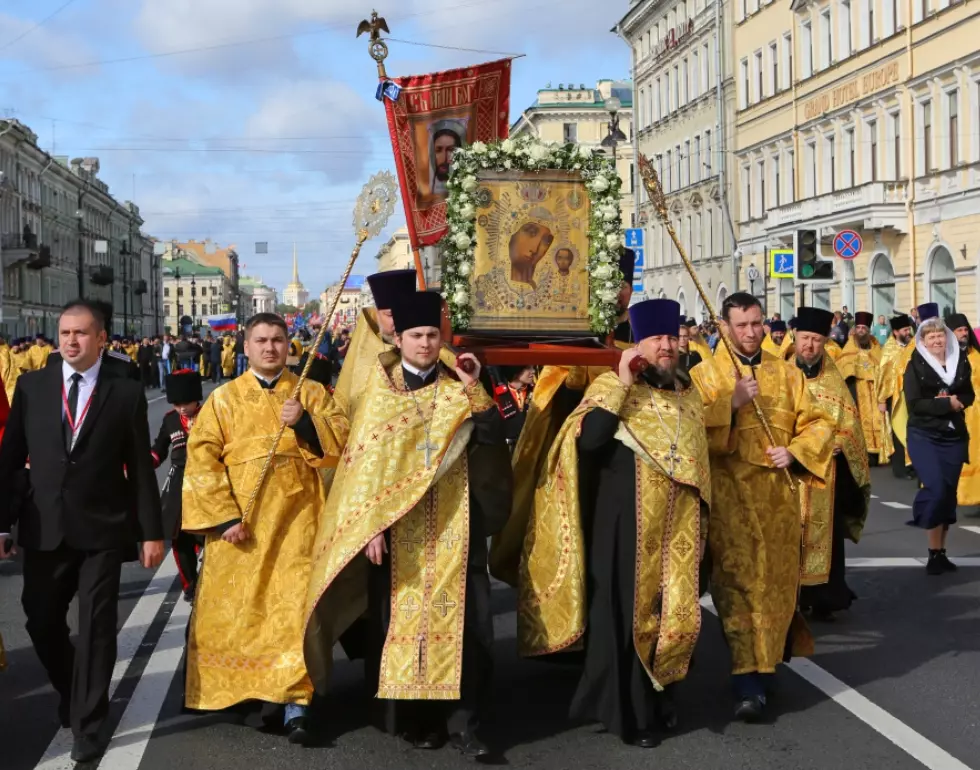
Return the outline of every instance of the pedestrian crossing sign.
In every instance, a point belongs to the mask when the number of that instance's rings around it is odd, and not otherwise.
[[[791,279],[795,277],[795,253],[793,249],[773,249],[768,253],[770,254],[769,265],[769,274],[771,278],[780,279]]]

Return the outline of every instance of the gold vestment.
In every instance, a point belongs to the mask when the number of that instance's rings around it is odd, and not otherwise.
[[[205,402],[189,436],[187,464],[183,484],[182,529],[207,533],[204,562],[191,620],[187,654],[186,706],[193,709],[216,710],[250,699],[279,703],[309,704],[312,692],[302,653],[306,586],[309,578],[313,544],[325,497],[316,468],[335,461],[340,451],[330,424],[330,400],[322,384],[305,381],[300,398],[316,429],[324,457],[316,456],[289,428],[283,433],[274,461],[247,525],[251,538],[240,546],[225,542],[212,529],[241,516],[280,424],[281,407],[291,395],[299,378],[286,369],[273,389],[262,389],[256,377],[248,372],[214,391]]]
[[[0,377],[7,395],[8,403],[12,405],[17,378],[19,377],[20,372],[15,369],[13,361],[13,355],[10,348],[6,346],[0,346]]]
[[[876,387],[879,404],[891,399],[890,421],[892,430],[896,438],[905,446],[908,415],[904,397],[904,374],[915,348],[914,342],[902,346],[893,337],[883,346]],[[906,454],[906,465],[910,465],[910,461]]]
[[[965,416],[969,437],[969,462],[963,466],[958,487],[958,504],[962,506],[975,506],[980,505],[980,407],[976,403],[965,410]],[[968,360],[972,369],[971,373],[973,386],[976,393],[980,393],[980,352],[971,346],[968,350]]]
[[[761,346],[763,350],[782,360],[789,360],[795,352],[794,341],[790,334],[787,332],[782,341],[778,346],[768,334],[764,339]]]
[[[235,352],[235,344],[233,340],[227,339],[222,345],[221,362],[222,375],[226,378],[232,378],[235,373],[236,357]]]
[[[774,469],[765,452],[769,442],[751,403],[744,405],[728,424],[708,428],[712,478],[712,504],[708,541],[713,561],[711,590],[730,648],[734,673],[772,672],[783,657],[787,637],[796,609],[800,582],[802,533],[799,492],[791,490],[783,471]],[[831,420],[814,406],[800,370],[764,351],[756,367],[738,366],[742,376],[755,375],[761,389],[756,400],[770,423],[776,445],[787,448],[816,484],[826,479],[834,448]],[[721,346],[715,355],[720,373],[728,380],[729,390],[724,397],[730,406],[735,377],[732,359]],[[805,639],[794,639],[795,654],[806,653]]]
[[[856,404],[869,454],[877,455],[882,460],[887,459],[893,452],[890,424],[879,407],[885,402],[879,400],[878,377],[882,356],[881,346],[876,338],[870,336],[870,345],[868,349],[861,348],[853,336],[845,346],[840,356],[835,363],[845,382],[851,378],[855,379]]]
[[[828,339],[825,345],[825,354],[829,355],[832,361],[836,363],[843,351],[842,347],[833,339]]]
[[[46,345],[34,345],[27,351],[27,357],[28,365],[32,371],[43,369],[50,354],[52,349]]]
[[[700,628],[698,585],[699,548],[701,539],[701,500],[710,505],[709,465],[701,396],[692,386],[676,393],[658,390],[640,382],[626,390],[615,373],[607,372],[590,385],[584,399],[562,426],[547,461],[546,475],[537,489],[520,562],[518,617],[518,647],[522,655],[537,656],[577,647],[585,631],[588,612],[586,558],[579,492],[579,457],[577,443],[585,415],[598,407],[619,415],[621,424],[615,437],[636,454],[636,579],[634,596],[633,647],[656,690],[685,677]],[[656,402],[669,425],[674,426],[678,407],[681,431],[677,437],[666,434],[652,403]],[[643,610],[657,606],[659,596],[662,602],[660,613]]]
[[[467,447],[472,428],[471,415],[496,406],[479,384],[466,388],[441,368],[436,383],[412,392],[406,391],[398,355],[383,355],[361,390],[360,400],[332,485],[313,550],[314,560],[306,602],[306,661],[318,692],[327,689],[335,641],[367,610],[368,570],[372,568],[362,551],[374,537],[390,529],[391,619],[382,655],[378,698],[402,700],[456,700],[460,695],[467,562],[470,522]]]
[[[841,373],[830,358],[824,356],[819,376],[805,380],[813,406],[828,417],[833,427],[834,443],[846,460],[851,474],[863,497],[863,509],[846,511],[847,537],[855,543],[859,541],[868,512],[871,484],[867,448],[858,410]],[[809,586],[827,583],[830,574],[835,503],[836,464],[831,462],[825,479],[819,484],[809,477],[799,486],[803,527],[802,585]]]

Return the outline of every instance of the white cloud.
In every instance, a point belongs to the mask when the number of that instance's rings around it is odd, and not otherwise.
[[[14,40],[30,30],[29,34],[0,51],[0,61],[16,61],[24,63],[31,69],[39,69],[69,65],[95,60],[97,57],[91,46],[78,34],[64,32],[54,25],[46,25],[33,29],[38,22],[0,13],[0,46]],[[78,75],[88,77],[97,72],[97,68],[92,68],[56,70],[63,77]]]

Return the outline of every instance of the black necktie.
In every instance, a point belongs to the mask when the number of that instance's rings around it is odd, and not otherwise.
[[[70,453],[72,448],[74,430],[72,426],[74,425],[76,419],[79,394],[79,384],[82,379],[82,375],[78,373],[73,373],[70,379],[71,383],[68,395],[67,411],[71,418],[69,421],[67,414],[63,424],[66,451]]]

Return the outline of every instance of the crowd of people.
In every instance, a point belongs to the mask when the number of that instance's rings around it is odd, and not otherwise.
[[[974,398],[980,366],[980,347],[964,316],[941,319],[934,304],[889,319],[884,345],[871,315],[800,307],[791,319],[767,318],[757,297],[740,292],[726,297],[717,327],[683,317],[674,300],[630,301],[632,261],[624,261],[615,367],[519,366],[485,369],[473,354],[452,352],[442,334],[443,300],[434,292],[418,292],[414,271],[392,271],[368,277],[376,306],[363,309],[354,330],[315,348],[274,313],[252,316],[238,336],[215,340],[146,340],[134,356],[153,364],[172,408],[151,445],[143,388],[108,367],[105,309],[82,300],[67,305],[59,322],[60,365],[23,373],[17,381],[0,449],[0,485],[20,477],[36,494],[0,498],[0,556],[25,551],[24,602],[28,632],[61,700],[60,717],[76,736],[72,757],[81,762],[101,756],[114,650],[120,564],[136,557],[153,569],[170,540],[191,612],[186,650],[185,707],[198,712],[260,703],[263,723],[299,745],[316,744],[326,730],[310,705],[330,697],[335,644],[352,660],[361,660],[377,726],[427,750],[450,743],[468,758],[492,753],[480,735],[494,671],[490,575],[516,589],[518,644],[521,655],[577,662],[579,681],[569,709],[573,718],[598,722],[629,745],[651,749],[678,723],[673,691],[686,678],[701,627],[701,596],[710,591],[728,645],[734,718],[750,722],[765,718],[778,665],[814,650],[808,623],[831,619],[856,599],[845,578],[845,541],[859,542],[869,507],[872,465],[891,464],[897,476],[918,475],[912,523],[926,530],[929,576],[956,570],[944,547],[958,504],[980,504],[980,455],[968,451],[980,433]],[[79,640],[72,647],[63,617],[77,592],[80,616]],[[231,379],[205,398],[201,383],[209,364]],[[161,499],[152,470],[170,457],[171,468]],[[311,376],[299,387],[298,371],[312,355]],[[280,436],[268,475],[270,446]]]

